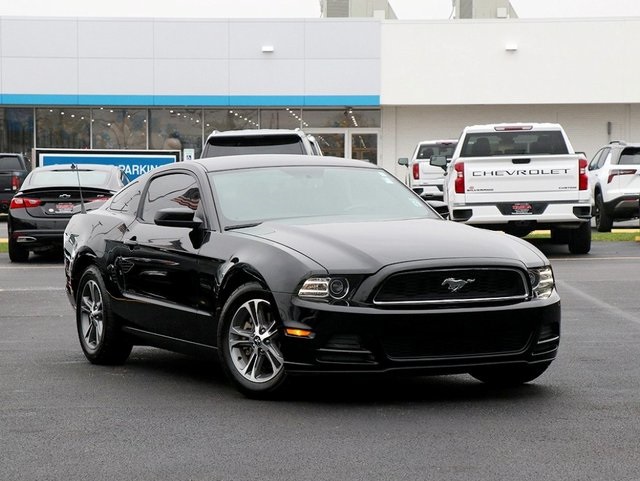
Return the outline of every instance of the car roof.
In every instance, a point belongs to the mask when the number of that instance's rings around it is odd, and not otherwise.
[[[97,164],[83,164],[75,164],[77,166],[78,170],[86,170],[109,171],[113,171],[114,169],[118,169],[118,166],[113,165]],[[36,171],[69,170],[74,170],[70,167],[74,164],[52,164],[54,165],[43,166],[37,167],[32,170]]]
[[[306,137],[305,133],[299,130],[285,129],[245,129],[243,130],[214,131],[210,134],[208,138],[223,136],[227,137],[252,136],[260,136],[271,135],[275,136],[280,135],[296,135],[302,137]]]
[[[343,167],[378,168],[377,166],[366,161],[341,158],[328,156],[283,154],[257,154],[254,155],[225,156],[193,160],[187,163],[198,163],[208,172],[229,170],[261,167],[302,166],[334,166]]]
[[[495,128],[522,127],[531,127],[527,131],[546,130],[561,130],[561,125],[557,123],[546,123],[524,122],[512,122],[508,123],[485,124],[481,125],[473,125],[465,127],[464,132],[493,132]]]
[[[448,144],[453,143],[457,143],[459,139],[443,139],[439,140],[424,140],[419,142],[420,145],[435,145],[443,143]]]

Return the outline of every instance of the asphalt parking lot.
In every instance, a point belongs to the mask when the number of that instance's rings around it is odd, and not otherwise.
[[[73,314],[63,291],[64,278],[61,260],[34,256],[24,265],[11,264],[6,253],[0,256],[0,479],[15,480],[159,480],[389,480],[394,479],[437,480],[640,480],[638,434],[640,430],[640,314],[640,242],[595,243],[589,256],[569,256],[565,248],[538,241],[538,246],[551,258],[563,301],[563,336],[559,357],[547,372],[531,385],[506,390],[486,387],[468,376],[357,379],[309,378],[297,382],[281,401],[252,401],[244,398],[227,383],[217,364],[149,348],[136,348],[128,364],[117,367],[97,367],[86,362],[75,337]]]

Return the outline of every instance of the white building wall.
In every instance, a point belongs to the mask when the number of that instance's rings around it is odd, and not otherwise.
[[[640,77],[640,63],[629,61],[640,57],[640,18],[549,20],[468,20],[446,21],[386,21],[382,23],[381,105],[480,105],[509,104],[640,103],[640,90],[632,79]],[[610,65],[624,65],[624,70],[611,70]],[[513,51],[505,50],[509,46],[518,48]]]
[[[29,96],[77,96],[81,105],[86,95],[90,104],[99,96],[108,96],[111,102],[122,96],[124,105],[136,95],[135,103],[153,105],[155,96],[193,96],[204,102],[204,96],[231,98],[232,105],[236,96],[246,96],[248,105],[269,105],[269,97],[295,99],[290,105],[312,105],[314,96],[327,97],[325,105],[342,105],[337,98],[346,96],[345,103],[354,100],[354,105],[377,105],[380,88],[380,21],[370,19],[271,19],[237,20],[77,18],[0,18],[0,95],[18,96],[23,103],[36,104],[43,101],[41,97],[30,100]],[[274,47],[272,52],[263,52],[263,46]],[[73,99],[68,97],[64,100],[73,104]]]

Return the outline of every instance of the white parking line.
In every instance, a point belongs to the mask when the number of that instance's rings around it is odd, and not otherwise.
[[[66,289],[63,287],[30,287],[26,288],[0,288],[0,292],[27,292],[48,291],[63,291]]]
[[[585,301],[594,305],[599,308],[607,311],[610,315],[612,317],[616,316],[631,322],[638,324],[640,324],[640,318],[637,317],[613,305],[593,297],[572,286],[564,281],[559,280],[558,283],[560,291],[564,290],[572,292],[571,294],[579,297]]]

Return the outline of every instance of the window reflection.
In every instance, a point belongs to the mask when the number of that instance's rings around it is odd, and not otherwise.
[[[297,108],[286,108],[284,109],[261,109],[260,114],[260,127],[268,129],[292,129],[301,128],[301,109]]]
[[[101,108],[93,110],[92,131],[92,147],[95,149],[147,149],[147,109],[134,110],[113,108]]]
[[[205,135],[205,139],[213,130],[224,131],[231,130],[256,129],[260,127],[258,120],[258,109],[213,109],[204,111]]]
[[[50,109],[36,109],[36,145],[49,148],[64,148],[85,149],[90,148],[90,109],[70,109],[52,108]]]
[[[33,147],[33,136],[34,122],[33,109],[29,108],[6,108],[0,110],[0,151],[4,152],[21,153],[29,157],[31,156],[31,150]]]
[[[342,109],[324,109],[320,110],[308,109],[303,109],[302,114],[303,128],[329,127],[334,128],[359,128],[380,127],[380,111],[371,109],[367,110],[361,110],[348,108]]]
[[[196,109],[174,108],[172,109],[152,109],[149,113],[150,124],[149,129],[149,148],[157,150],[173,150],[194,149],[196,158],[200,157],[202,149],[202,138],[203,134],[202,121],[202,109]]]

